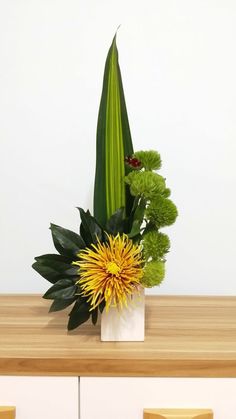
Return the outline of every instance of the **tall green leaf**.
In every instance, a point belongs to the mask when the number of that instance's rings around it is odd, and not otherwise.
[[[118,59],[118,53],[115,36],[108,53],[105,66],[102,93],[99,111],[97,127],[96,169],[94,193],[94,215],[101,225],[105,227],[106,222],[115,211],[121,207],[125,207],[127,216],[131,210],[133,199],[130,194],[128,188],[124,183],[124,177],[129,170],[125,165],[124,160],[126,156],[133,154],[133,148],[122,82]]]

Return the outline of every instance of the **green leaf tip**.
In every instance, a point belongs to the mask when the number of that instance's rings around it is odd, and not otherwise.
[[[125,156],[133,154],[133,149],[123,88],[120,69],[118,59],[118,52],[116,44],[116,33],[107,56],[104,73],[102,92],[99,110],[97,129],[96,156],[96,166],[94,192],[94,216],[103,227],[112,214],[119,208],[124,206],[127,214],[132,206],[133,200],[127,187],[124,182],[124,178],[129,170],[125,166]]]

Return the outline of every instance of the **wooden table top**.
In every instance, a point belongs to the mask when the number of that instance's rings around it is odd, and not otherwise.
[[[100,342],[100,329],[99,325],[86,324],[71,332],[67,332],[67,311],[48,313],[50,302],[42,299],[40,295],[0,295],[0,375],[48,375],[71,376],[131,376],[182,377],[236,377],[236,297],[202,297],[160,296],[146,297],[146,335],[145,342],[135,342],[131,343],[121,342]]]

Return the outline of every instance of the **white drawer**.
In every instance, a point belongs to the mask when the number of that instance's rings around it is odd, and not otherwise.
[[[16,406],[16,419],[78,419],[79,416],[78,411],[78,399],[79,395],[78,386],[78,377],[22,377],[18,376],[14,377],[4,376],[0,376],[0,406]]]
[[[80,419],[143,419],[143,408],[211,408],[214,412],[214,419],[236,419],[236,378],[229,379],[219,378],[121,378],[116,377],[108,378],[88,378],[82,377],[80,380],[80,410],[81,414]]]

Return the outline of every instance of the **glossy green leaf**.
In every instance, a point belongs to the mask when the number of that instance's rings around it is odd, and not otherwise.
[[[122,82],[118,59],[118,53],[115,36],[107,56],[104,73],[103,86],[98,118],[97,133],[96,168],[94,195],[94,214],[96,219],[104,226],[112,214],[119,208],[123,206],[126,208],[126,213],[130,212],[132,205],[133,199],[130,194],[128,188],[124,183],[124,177],[129,170],[125,165],[124,159],[128,155],[133,155],[133,149],[126,107]]]
[[[121,207],[110,217],[106,224],[106,231],[111,234],[114,235],[118,234],[119,233],[123,233],[124,231],[124,226],[125,208],[123,207]]]
[[[69,299],[74,297],[77,290],[77,287],[72,279],[62,279],[58,281],[43,295],[43,298],[48,299]]]
[[[71,260],[60,255],[46,254],[35,258],[36,262],[32,266],[38,273],[50,282],[53,283],[57,282],[58,280],[66,277],[77,276],[78,274],[78,267],[72,266],[71,263],[65,262],[66,261]]]
[[[96,222],[95,218],[91,215],[89,211],[85,212],[82,208],[78,207],[78,209],[80,213],[81,220],[80,233],[87,246],[88,246],[92,243],[97,243],[98,239],[101,240],[102,238],[102,230],[98,223]]]
[[[59,254],[46,254],[39,256],[35,257],[35,260],[43,263],[46,261],[51,261],[60,262],[58,263],[63,262],[69,264],[74,260],[72,257],[66,256]]]
[[[146,205],[146,200],[143,198],[142,197],[139,201],[134,213],[132,227],[130,233],[128,234],[129,238],[133,238],[140,235],[140,230],[143,222]]]
[[[72,304],[77,298],[78,297],[72,297],[74,298],[64,299],[55,299],[51,305],[49,311],[50,312],[54,312],[62,310],[66,308]]]
[[[96,307],[95,309],[91,311],[92,322],[94,326],[95,325],[96,325],[98,317],[98,308]]]
[[[105,305],[105,300],[103,300],[99,305],[99,309],[100,313],[102,313],[104,309],[106,304]]]
[[[74,258],[78,253],[79,251],[85,247],[85,244],[83,239],[79,235],[72,231],[59,226],[54,224],[51,224],[50,229],[51,229],[54,245],[58,252],[63,255],[66,256]]]
[[[85,322],[90,318],[91,312],[89,311],[90,307],[90,305],[83,299],[75,303],[75,304],[71,312],[70,312],[68,324],[67,326],[68,330],[72,330],[79,326]]]

